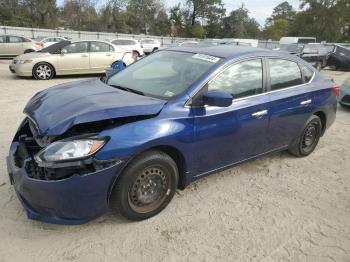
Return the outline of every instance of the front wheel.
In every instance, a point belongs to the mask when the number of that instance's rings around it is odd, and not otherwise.
[[[153,150],[142,154],[137,157],[126,167],[118,181],[113,191],[111,202],[114,202],[121,214],[128,219],[133,220],[142,220],[154,216],[163,210],[168,204],[174,196],[178,183],[178,170],[176,164],[171,157],[161,151]]]
[[[322,132],[322,123],[319,117],[315,115],[313,115],[308,121],[305,128],[304,129],[300,135],[296,140],[296,142],[291,145],[289,149],[290,153],[296,156],[301,157],[307,156],[313,152],[317,145],[321,136]]]
[[[46,63],[39,63],[35,65],[33,69],[33,75],[35,79],[40,80],[47,80],[51,79],[54,75],[54,69],[50,64]]]

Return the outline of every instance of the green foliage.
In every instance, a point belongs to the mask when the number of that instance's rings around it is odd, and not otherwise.
[[[62,7],[57,7],[56,0],[0,0],[0,25],[50,28],[63,27],[67,29],[95,31],[101,31],[138,34],[150,34],[166,36],[193,37],[201,38],[205,37],[214,38],[255,38],[262,37],[277,40],[283,36],[315,36],[320,41],[338,42],[343,41],[350,41],[350,0],[300,0],[301,11],[295,11],[288,1],[283,1],[274,8],[272,14],[266,21],[263,36],[259,25],[255,19],[250,17],[248,11],[244,6],[232,11],[227,15],[222,0],[183,0],[183,4],[178,4],[166,11],[162,0],[112,0],[102,1],[106,4],[101,6],[101,1],[95,0],[65,0]]]
[[[204,38],[206,33],[205,29],[201,26],[197,24],[196,24],[191,27],[191,36],[197,38]]]
[[[282,37],[288,35],[289,29],[289,24],[288,20],[281,18],[274,20],[272,24],[266,28],[266,32],[267,36],[273,40],[278,40]]]
[[[256,38],[260,30],[259,25],[255,19],[249,17],[249,13],[247,9],[243,6],[231,12],[229,16],[223,19],[223,36],[229,38]]]

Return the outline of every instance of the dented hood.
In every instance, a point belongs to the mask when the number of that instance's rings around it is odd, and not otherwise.
[[[92,80],[78,81],[59,85],[45,90],[38,93],[29,101],[23,112],[28,115],[35,123],[41,135],[61,135],[71,127],[78,124],[125,117],[154,115],[159,113],[167,101],[161,100],[124,91],[107,85],[99,80]]]

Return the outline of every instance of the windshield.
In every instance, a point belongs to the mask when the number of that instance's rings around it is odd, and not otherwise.
[[[113,40],[112,43],[116,45],[135,45],[135,42],[132,40]]]
[[[180,94],[186,90],[197,80],[203,75],[216,63],[220,60],[220,58],[199,54],[171,51],[160,51],[138,61],[110,78],[107,84],[127,88],[152,96],[164,99],[169,99]]]
[[[154,40],[142,40],[141,42],[144,44],[153,44],[157,42]]]
[[[280,50],[286,51],[292,53],[300,53],[303,48],[303,46],[302,45],[292,44],[281,44],[280,46]]]

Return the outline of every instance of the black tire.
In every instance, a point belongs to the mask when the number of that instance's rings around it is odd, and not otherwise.
[[[152,53],[156,52],[158,50],[157,46],[156,48],[153,48]]]
[[[33,68],[33,77],[38,80],[47,80],[52,79],[55,74],[55,70],[54,70],[53,66],[48,63],[43,62],[41,63],[37,63]]]
[[[321,71],[323,67],[322,64],[322,62],[320,61],[316,63],[315,68],[319,71]]]
[[[178,183],[179,175],[177,165],[171,157],[161,151],[155,150],[150,150],[136,157],[125,169],[119,178],[115,186],[111,195],[111,202],[125,218],[136,221],[146,219],[156,215],[166,207],[172,199],[175,193]]]
[[[313,115],[313,116],[309,118],[305,127],[299,136],[295,141],[289,148],[288,151],[293,155],[299,157],[303,157],[307,156],[313,152],[317,145],[321,136],[322,132],[322,123],[319,117],[315,115]]]
[[[28,49],[24,51],[24,54],[34,52],[36,51],[32,49]]]

